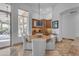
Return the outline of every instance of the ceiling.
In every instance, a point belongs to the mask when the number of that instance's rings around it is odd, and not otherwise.
[[[70,15],[75,14],[79,14],[79,7],[74,7],[76,8],[72,8],[65,11],[60,14],[62,15]]]
[[[32,13],[34,15],[34,18],[35,18],[35,16],[37,16],[36,18],[39,18],[39,16],[40,16],[40,18],[48,18],[51,19],[52,17],[53,10],[56,4],[55,3],[35,3],[35,4],[34,3],[30,4],[32,9]],[[40,14],[40,15],[39,15]]]

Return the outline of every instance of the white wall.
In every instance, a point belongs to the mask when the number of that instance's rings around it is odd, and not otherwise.
[[[62,37],[69,38],[75,38],[76,36],[76,16],[75,18],[76,14],[75,15],[73,14],[69,15],[63,15],[61,20],[62,22]]]
[[[53,20],[59,20],[59,29],[54,29],[53,31],[57,33],[58,35],[58,39],[59,37],[58,41],[61,41],[62,39],[61,40],[62,36],[62,20],[61,22],[62,16],[60,14],[65,11],[72,8],[79,7],[79,4],[77,3],[60,3],[56,5],[53,12],[54,12],[53,15]]]
[[[77,25],[75,26],[76,28],[76,35],[75,33],[76,37],[79,37],[79,14],[74,15],[75,19],[73,19],[77,22],[75,24]]]
[[[61,20],[62,22],[62,37],[70,38],[74,38],[79,37],[79,13],[75,13],[77,14],[65,15],[63,15]]]

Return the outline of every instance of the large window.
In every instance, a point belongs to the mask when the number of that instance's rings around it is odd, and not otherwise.
[[[3,39],[3,41],[8,40],[10,41],[10,13],[11,9],[10,11],[10,5],[6,4],[0,4],[0,38],[1,42]]]
[[[28,12],[20,9],[18,11],[18,36],[21,37],[23,35],[21,34],[26,34],[27,32],[27,25],[28,23],[27,22],[29,14]]]

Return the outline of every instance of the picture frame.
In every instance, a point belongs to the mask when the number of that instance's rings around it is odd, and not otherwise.
[[[52,22],[52,28],[57,29],[59,28],[59,22],[60,21],[56,20]]]

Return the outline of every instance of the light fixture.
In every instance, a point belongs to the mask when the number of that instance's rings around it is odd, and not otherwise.
[[[40,18],[40,2],[39,4],[39,20]]]

